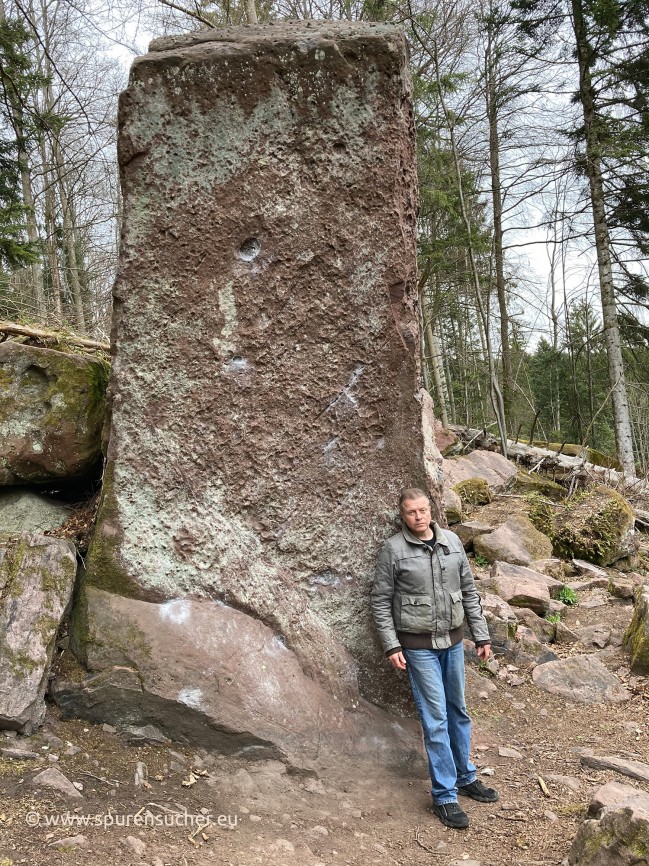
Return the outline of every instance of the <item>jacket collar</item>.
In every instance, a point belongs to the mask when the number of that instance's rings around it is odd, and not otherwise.
[[[445,548],[447,553],[449,549],[449,540],[444,530],[435,521],[431,525],[433,530],[434,538],[436,543]],[[425,542],[413,535],[405,525],[402,525],[402,532],[406,540],[411,543],[422,545],[424,545]]]

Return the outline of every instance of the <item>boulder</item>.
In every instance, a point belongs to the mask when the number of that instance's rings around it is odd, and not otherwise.
[[[609,642],[611,635],[611,628],[605,624],[600,623],[574,629],[579,638],[579,642],[588,647],[595,647],[599,649],[606,647]]]
[[[493,532],[496,527],[476,521],[465,521],[455,525],[453,530],[461,540],[466,551],[472,551],[474,538],[485,533]]]
[[[0,545],[0,729],[10,729],[30,733],[42,722],[45,712],[44,695],[46,690],[50,665],[54,654],[57,631],[71,598],[76,576],[76,552],[71,542],[56,538],[24,533]]]
[[[608,589],[609,585],[609,580],[607,576],[601,577],[588,577],[581,580],[568,582],[566,586],[576,592],[583,592],[595,589]]]
[[[572,558],[572,564],[579,574],[589,578],[596,577],[607,577],[607,572],[600,568],[584,560],[576,559]]]
[[[497,595],[489,593],[482,593],[482,604],[483,612],[487,621],[492,644],[496,648],[502,647],[514,638],[518,622],[516,613],[506,601]],[[482,582],[478,582],[478,590],[483,590]]]
[[[624,637],[624,645],[631,657],[631,667],[634,672],[645,674],[649,673],[649,586],[641,584],[636,591],[635,596],[633,616]]]
[[[539,582],[522,577],[509,577],[501,574],[497,576],[492,575],[481,579],[478,584],[479,591],[489,590],[504,599],[510,606],[528,608],[540,615],[544,615],[549,610],[550,598],[548,588]]]
[[[627,784],[613,781],[603,785],[594,792],[591,798],[588,811],[590,815],[597,816],[605,808],[618,805],[621,802],[642,792],[639,789]]]
[[[475,450],[469,454],[459,457],[448,458],[443,460],[443,469],[446,481],[449,486],[454,486],[461,482],[477,478],[483,479],[488,485],[493,494],[503,492],[515,481],[517,469],[515,465],[500,454],[494,452],[482,450]]]
[[[224,620],[241,611],[286,644],[298,669],[352,713],[362,695],[402,711],[408,688],[387,675],[369,608],[368,591],[380,545],[393,532],[399,489],[407,483],[432,492],[436,520],[441,518],[441,457],[434,443],[432,401],[419,387],[419,343],[417,318],[415,141],[406,43],[401,28],[384,23],[311,20],[214,29],[153,41],[149,53],[136,59],[120,102],[118,146],[124,197],[123,230],[115,298],[111,427],[104,484],[95,533],[86,561],[88,584],[124,597],[159,603],[185,598],[221,600]],[[235,653],[255,653],[258,637],[251,625]],[[317,749],[318,725],[299,727]],[[166,649],[172,668],[181,642]]]
[[[556,655],[548,649],[547,645],[540,640],[533,630],[525,625],[519,625],[516,632],[514,646],[510,654],[512,661],[519,665],[523,664],[528,665],[543,665],[549,662],[558,659]]]
[[[625,785],[609,783],[595,793],[588,812],[597,818],[586,820],[580,825],[570,850],[567,861],[570,866],[639,866],[649,863],[649,794]]]
[[[557,644],[564,645],[570,645],[578,642],[579,638],[575,631],[572,630],[562,622],[558,621],[555,625],[555,640]]]
[[[462,503],[477,506],[482,506],[486,505],[492,501],[493,495],[490,487],[487,481],[481,478],[471,478],[461,481],[454,485],[452,489],[459,497]]]
[[[529,519],[522,515],[514,515],[492,533],[484,534],[474,539],[474,551],[483,556],[491,562],[498,560],[514,564],[526,566],[530,565],[533,561],[550,557],[552,550],[552,545],[548,537],[536,529]]]
[[[566,658],[540,665],[535,668],[532,675],[533,681],[538,687],[552,694],[580,703],[592,704],[603,702],[619,703],[630,699],[631,693],[623,687],[619,679],[607,669],[595,655],[584,655]]]
[[[602,566],[611,565],[619,560],[631,558],[636,552],[637,544],[634,534],[634,514],[630,504],[616,491],[601,485],[581,493],[562,503],[551,503],[537,502],[530,510],[530,516],[537,528],[551,538],[555,554],[570,559],[582,560]]]
[[[435,417],[434,424],[434,436],[436,445],[441,454],[444,455],[452,451],[459,440],[457,434],[443,427],[441,421]]]
[[[638,584],[630,577],[613,576],[609,578],[608,591],[613,597],[626,600],[633,598]]]
[[[152,725],[167,738],[223,751],[279,759],[299,768],[309,767],[336,754],[407,769],[422,766],[417,728],[413,720],[400,720],[358,697],[355,706],[345,706],[303,669],[295,652],[278,634],[259,620],[215,600],[179,598],[159,604],[126,598],[87,586],[71,622],[72,644],[90,674],[80,671],[55,680],[50,693],[66,717],[82,717],[94,722],[107,722],[119,729]],[[352,665],[350,657],[341,662]]]
[[[99,359],[28,346],[11,341],[0,343],[0,485],[13,485],[82,477],[95,469],[101,456],[101,436],[105,413],[108,365]]]
[[[62,525],[70,514],[70,508],[64,503],[29,490],[21,489],[6,489],[0,491],[0,535],[8,534],[13,535],[26,531],[40,533],[56,529]]]
[[[443,489],[442,504],[448,526],[458,524],[462,519],[462,501],[459,495],[453,490],[445,486]]]
[[[537,639],[545,643],[554,642],[556,635],[556,623],[551,622],[544,618],[539,616],[532,610],[528,608],[521,608],[516,610],[516,615],[519,622],[528,628],[536,635]]]
[[[492,577],[500,578],[523,579],[538,583],[542,586],[545,586],[551,593],[559,591],[564,585],[562,582],[540,571],[531,568],[497,560],[492,564],[491,573]]]
[[[513,488],[514,492],[526,495],[532,493],[536,493],[554,500],[559,500],[565,497],[567,493],[566,488],[547,477],[536,472],[531,472],[519,467],[516,474],[515,482]]]

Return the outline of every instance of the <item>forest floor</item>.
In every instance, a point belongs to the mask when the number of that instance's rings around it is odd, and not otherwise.
[[[473,685],[467,695],[474,722],[473,755],[480,772],[491,767],[493,774],[480,777],[501,792],[498,804],[480,804],[462,799],[472,824],[465,832],[446,829],[429,811],[429,788],[425,778],[405,778],[381,769],[360,774],[346,760],[321,772],[317,779],[287,773],[285,765],[273,761],[251,762],[172,744],[129,746],[121,735],[78,720],[64,722],[51,707],[44,728],[32,738],[0,739],[0,746],[18,745],[43,755],[37,760],[0,759],[0,865],[99,866],[201,866],[205,864],[309,866],[320,864],[407,864],[411,866],[466,866],[475,860],[483,866],[559,864],[568,852],[578,824],[585,816],[593,791],[616,774],[581,767],[581,750],[649,761],[647,701],[643,680],[631,677],[632,698],[623,704],[589,705],[568,703],[537,688],[525,671],[522,684],[515,687],[495,678],[496,691],[487,698]],[[564,619],[568,626],[604,623],[620,636],[630,619],[632,603],[610,599],[599,607],[569,609]],[[82,799],[75,799],[31,784],[36,771],[54,765],[74,782],[83,784]],[[629,683],[628,661],[621,647],[609,646],[596,653],[609,669]],[[127,815],[145,817],[148,810],[158,826],[119,826]],[[147,765],[149,788],[134,786],[136,762]],[[559,656],[597,651],[578,645],[554,648]],[[86,840],[57,848],[53,843],[80,835]],[[77,816],[78,826],[62,826],[67,814]],[[539,776],[545,781],[549,796],[542,791]],[[586,602],[595,592],[579,595]],[[386,676],[398,675],[386,667]],[[498,754],[505,747],[510,757]]]

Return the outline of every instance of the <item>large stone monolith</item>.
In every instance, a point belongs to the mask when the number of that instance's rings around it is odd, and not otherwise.
[[[360,696],[388,704],[400,688],[383,660],[368,611],[368,593],[378,548],[393,527],[398,491],[405,483],[430,488],[439,503],[439,454],[434,444],[430,400],[419,388],[415,258],[416,187],[412,108],[404,35],[392,25],[314,21],[224,29],[155,41],[149,54],[136,60],[120,104],[119,154],[124,198],[124,229],[115,299],[112,433],[97,532],[88,557],[88,583],[100,590],[154,604],[190,597],[233,609],[228,670],[260,649],[260,628],[240,617],[258,620],[279,641],[277,652],[260,655],[259,683],[274,681],[273,658],[294,672],[292,684],[275,695],[284,707],[303,703],[304,676],[318,683],[318,699],[353,714],[363,708],[365,729],[371,731],[374,718]],[[75,644],[96,670],[124,658],[109,626],[101,634],[100,595],[89,591],[75,624]],[[203,706],[214,705],[223,648],[220,639],[202,682],[175,683],[181,696],[201,691]],[[223,610],[194,606],[175,628],[222,628]],[[273,698],[270,692],[237,723],[267,742],[269,725],[254,726]],[[335,732],[301,727],[303,741],[330,741]],[[173,666],[175,645],[168,643],[165,658],[149,670]],[[152,639],[133,635],[134,657]],[[322,704],[322,725],[337,714]],[[346,750],[353,749],[354,735],[345,729]],[[138,631],[135,607],[130,623]]]

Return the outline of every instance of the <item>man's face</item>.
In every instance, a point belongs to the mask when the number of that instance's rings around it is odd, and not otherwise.
[[[427,536],[429,533],[429,527],[431,520],[431,513],[429,500],[423,496],[412,500],[406,500],[402,503],[401,510],[401,516],[409,530],[417,537]]]

